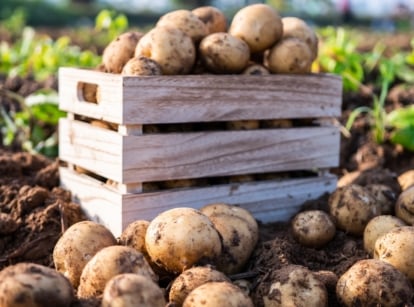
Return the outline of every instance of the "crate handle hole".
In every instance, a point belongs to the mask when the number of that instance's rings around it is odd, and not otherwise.
[[[93,103],[98,104],[100,100],[99,97],[100,90],[98,84],[85,82],[78,82],[77,87],[78,100],[84,102]]]

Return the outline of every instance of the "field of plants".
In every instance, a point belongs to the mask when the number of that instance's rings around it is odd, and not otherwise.
[[[96,68],[101,62],[104,48],[119,35],[132,29],[126,17],[111,11],[102,11],[96,18],[95,28],[50,29],[26,27],[24,15],[17,12],[0,23],[0,270],[0,306],[9,306],[8,280],[12,278],[6,269],[23,262],[33,263],[56,269],[53,252],[57,242],[71,225],[87,219],[79,206],[71,200],[71,192],[59,187],[58,122],[66,114],[58,108],[58,71],[60,67]],[[318,54],[311,67],[312,73],[329,73],[341,76],[343,81],[342,114],[334,122],[341,135],[340,164],[330,171],[338,176],[341,187],[348,187],[355,184],[364,188],[365,197],[352,190],[346,197],[361,197],[374,198],[377,203],[384,201],[391,208],[381,215],[395,215],[396,207],[404,195],[406,199],[403,204],[409,212],[404,224],[413,226],[414,198],[411,187],[414,183],[414,32],[386,33],[348,27],[324,27],[315,29],[319,40]],[[291,221],[258,225],[258,241],[243,269],[227,277],[242,287],[255,306],[284,306],[264,302],[263,296],[272,300],[269,290],[275,280],[289,281],[290,271],[278,271],[295,264],[311,270],[326,289],[326,306],[401,306],[413,304],[414,234],[406,242],[410,249],[408,269],[400,269],[410,281],[398,281],[401,293],[391,289],[367,290],[356,300],[345,303],[345,298],[338,299],[338,279],[358,261],[371,258],[372,253],[368,252],[361,231],[354,232],[346,227],[338,228],[333,239],[322,248],[310,247],[300,243],[292,230]],[[61,306],[101,306],[102,296],[78,297],[68,293],[69,299]],[[326,195],[303,204],[303,211],[314,209],[328,212],[334,195]],[[155,264],[154,272],[160,272],[158,283],[164,294],[171,289],[171,284],[176,275],[162,271]],[[394,305],[385,298],[381,303],[370,301],[370,297],[377,297],[386,292],[391,297],[399,295],[402,301]],[[307,300],[294,306],[310,306]],[[358,211],[354,220],[364,214]],[[181,305],[169,302],[172,307]],[[276,291],[291,291],[283,288]],[[29,274],[28,270],[19,274]]]

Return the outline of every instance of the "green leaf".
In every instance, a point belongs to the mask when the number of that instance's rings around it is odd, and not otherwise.
[[[391,135],[390,140],[395,144],[399,144],[403,146],[405,148],[411,151],[414,151],[414,126],[410,126],[394,131]]]
[[[345,126],[347,130],[350,130],[353,124],[357,117],[358,116],[362,113],[372,113],[372,109],[368,107],[363,106],[361,107],[355,108],[350,114],[348,118],[347,122]]]
[[[398,129],[401,128],[412,126],[414,126],[414,105],[411,105],[406,107],[395,109],[392,112],[388,113],[386,120],[387,120],[387,124]]]

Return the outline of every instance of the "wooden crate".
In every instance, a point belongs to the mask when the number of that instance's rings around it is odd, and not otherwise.
[[[339,161],[339,130],[332,123],[332,118],[339,116],[341,111],[342,83],[340,77],[324,74],[251,76],[229,75],[203,75],[130,77],[72,68],[61,68],[59,75],[59,92],[60,108],[68,112],[68,116],[59,122],[59,156],[65,164],[61,168],[61,185],[72,191],[74,199],[81,204],[90,217],[104,224],[118,235],[127,224],[137,219],[150,219],[166,209],[181,206],[199,207],[212,202],[225,202],[239,205],[251,211],[256,218],[264,222],[286,220],[294,214],[303,202],[334,190],[337,178],[326,170],[337,165]],[[250,130],[228,130],[222,128],[225,123],[243,120],[259,120],[261,124],[272,119],[293,119],[301,123],[299,127],[279,128],[261,128]],[[146,183],[186,179],[209,180],[208,184],[193,187],[146,192],[144,188]],[[96,84],[99,88],[100,103],[85,102],[82,95],[82,83]],[[147,125],[180,127],[175,132],[145,133]],[[271,173],[273,179],[236,182],[230,180],[235,176],[252,175],[256,178]],[[91,119],[105,120],[115,126],[116,130],[91,125]],[[278,177],[274,175],[291,171],[295,178]],[[77,167],[89,170],[86,174],[75,171]],[[310,176],[301,176],[309,171],[313,171]]]

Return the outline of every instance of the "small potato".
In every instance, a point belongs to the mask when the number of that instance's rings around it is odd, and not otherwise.
[[[32,307],[55,306],[70,307],[75,299],[74,292],[72,287],[68,279],[54,269],[41,265],[33,263],[20,263],[4,268],[0,273],[0,306],[9,307]]]
[[[138,42],[143,36],[143,33],[139,32],[130,31],[121,34],[115,39],[109,43],[106,47],[103,52],[102,58],[102,62],[109,73],[113,73],[120,74],[124,66],[134,55],[135,49]]]
[[[271,276],[272,281],[267,294],[263,298],[264,307],[282,307],[286,306],[305,307],[319,307],[328,306],[328,294],[325,286],[314,274],[314,273],[305,267],[297,265],[288,265],[273,272]]]
[[[129,60],[125,65],[122,70],[121,74],[125,76],[132,76],[153,75],[161,75],[162,73],[161,68],[157,62],[147,57],[141,56],[137,57],[134,57]]]
[[[99,250],[85,266],[82,272],[77,294],[81,298],[97,297],[103,294],[106,283],[115,276],[124,273],[133,273],[142,275],[158,283],[158,276],[155,274],[142,253],[129,246],[110,246]]]
[[[334,217],[336,226],[340,229],[357,236],[362,236],[365,227],[372,218],[381,214],[381,208],[377,201],[373,197],[364,187],[354,184],[338,188],[330,195],[328,202],[330,214]]]
[[[302,74],[310,73],[313,60],[313,56],[311,51],[307,44],[296,38],[281,38],[266,54],[265,64],[271,73]]]
[[[179,29],[165,26],[157,26],[145,34],[139,41],[136,46],[135,53],[135,57],[144,56],[152,59],[160,65],[163,75],[178,75],[190,73],[194,65],[196,57],[196,49],[191,37]]]
[[[147,253],[145,246],[145,235],[150,222],[145,220],[136,220],[128,225],[123,231],[120,236],[118,241],[120,245],[130,246],[134,248],[138,251],[146,255]]]
[[[406,171],[399,175],[397,179],[403,191],[404,190],[405,190],[412,186],[414,186],[414,169],[413,169]]]
[[[362,306],[403,306],[410,305],[413,297],[413,289],[408,279],[399,271],[391,265],[385,262],[374,259],[365,259],[357,262],[350,267],[339,279],[336,288],[337,298],[342,305],[347,307]]]
[[[308,247],[321,248],[333,239],[336,233],[336,228],[334,223],[331,217],[325,212],[321,210],[309,210],[298,213],[292,220],[292,225],[293,237],[301,244]]]
[[[156,26],[166,26],[173,27],[179,29],[188,35],[192,39],[195,44],[201,41],[204,37],[208,35],[208,29],[205,23],[197,16],[191,11],[183,9],[175,10],[165,14],[160,18],[156,24]]]
[[[412,186],[401,193],[398,198],[395,207],[395,215],[401,219],[405,222],[410,225],[414,225],[414,186]]]
[[[82,271],[87,262],[100,250],[105,247],[116,245],[117,243],[116,239],[110,231],[104,226],[98,223],[91,221],[82,221],[72,225],[64,232],[55,245],[53,252],[53,259],[56,270],[69,279],[74,288],[77,288],[79,284]]]
[[[190,292],[196,288],[208,282],[217,281],[225,281],[230,282],[230,280],[224,273],[214,269],[208,266],[197,266],[182,272],[179,276],[175,278],[171,285],[169,293],[169,302],[174,304],[174,306],[178,307],[182,306],[185,299]]]
[[[206,68],[213,73],[226,74],[240,73],[246,68],[249,62],[250,54],[248,45],[242,40],[227,33],[222,32],[218,33],[214,33],[207,36],[200,42],[199,49],[200,58]]]
[[[244,293],[242,289],[232,283],[223,281],[224,282],[207,282],[191,291],[186,298],[183,304],[183,307],[216,307],[220,306],[233,307],[254,307],[253,303],[250,297]]]
[[[212,6],[202,6],[196,8],[192,10],[192,13],[205,23],[208,31],[208,34],[220,32],[227,32],[227,19],[223,12],[217,8]]]
[[[123,273],[116,276],[109,280],[104,289],[101,307],[134,307],[138,306],[143,307],[165,307],[166,303],[163,290],[152,280],[145,276],[139,274]]]
[[[269,75],[270,73],[268,69],[262,65],[260,64],[251,64],[241,73],[244,75]]]
[[[193,266],[199,264],[214,264],[217,258],[221,253],[222,249],[221,240],[219,235],[209,218],[198,210],[192,208],[183,207],[179,207],[162,212],[153,219],[147,229],[145,241],[147,251],[153,262],[170,273],[180,273]]]
[[[390,214],[394,214],[395,209],[394,209],[397,197],[396,193],[394,192],[392,188],[386,185],[382,184],[370,184],[365,186],[367,190],[371,193],[380,205],[381,209],[381,214],[385,215]]]
[[[374,254],[374,258],[388,263],[392,265],[407,276],[411,282],[414,282],[414,226],[402,226],[400,227],[395,227],[377,239],[375,243]]]
[[[257,53],[262,52],[274,45],[283,35],[283,26],[281,18],[276,10],[269,5],[258,3],[246,6],[236,12],[231,22],[228,33],[236,37],[245,41],[249,47],[251,53]]]

